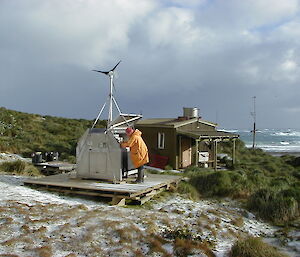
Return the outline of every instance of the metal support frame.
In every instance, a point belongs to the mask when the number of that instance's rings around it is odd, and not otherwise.
[[[102,107],[95,121],[92,126],[92,128],[94,128],[100,117],[106,105],[106,102],[105,102]]]

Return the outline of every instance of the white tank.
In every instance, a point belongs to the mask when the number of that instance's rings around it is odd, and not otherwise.
[[[199,116],[198,112],[198,108],[194,107],[195,108],[189,108],[183,107],[183,116],[189,118],[189,119],[192,118],[198,118]]]

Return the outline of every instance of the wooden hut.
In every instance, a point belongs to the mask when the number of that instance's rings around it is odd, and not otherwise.
[[[142,136],[148,147],[150,155],[150,165],[163,168],[164,166],[169,165],[176,169],[183,168],[193,165],[217,168],[217,164],[218,142],[231,140],[233,142],[232,157],[232,162],[235,163],[235,141],[240,135],[216,130],[217,124],[204,120],[200,117],[198,117],[198,112],[189,111],[188,113],[185,109],[183,116],[176,118],[161,118],[141,120],[134,126],[143,132]],[[194,108],[183,108],[186,109],[196,109]]]

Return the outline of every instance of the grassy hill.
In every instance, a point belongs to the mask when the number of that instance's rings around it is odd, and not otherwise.
[[[0,107],[0,151],[5,151],[15,153],[19,153],[26,157],[30,157],[31,153],[36,151],[40,151],[44,152],[49,151],[55,151],[59,152],[62,158],[69,158],[75,155],[77,141],[87,128],[91,127],[92,121],[83,119],[72,119],[49,116],[44,116],[36,114],[31,114],[5,109],[7,108]],[[105,126],[105,121],[100,121],[98,127]]]

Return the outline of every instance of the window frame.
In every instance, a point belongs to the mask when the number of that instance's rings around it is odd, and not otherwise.
[[[158,142],[157,140],[158,144],[158,149],[165,149],[165,133],[161,132],[158,132]]]

